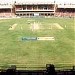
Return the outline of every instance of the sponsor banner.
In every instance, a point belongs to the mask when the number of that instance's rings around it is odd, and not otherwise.
[[[37,40],[55,40],[55,38],[53,37],[37,37]]]
[[[23,37],[21,38],[24,42],[24,40],[38,40],[36,41],[41,40],[55,40],[55,38],[53,37]]]
[[[37,37],[22,37],[22,40],[37,40]]]

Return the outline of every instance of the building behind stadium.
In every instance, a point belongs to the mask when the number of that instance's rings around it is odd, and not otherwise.
[[[51,16],[55,16],[64,17],[64,16],[69,17],[74,17],[75,13],[75,4],[70,4],[72,3],[68,4],[57,4],[54,0],[54,2],[43,1],[43,2],[40,1],[36,2],[38,1],[33,2],[29,1],[31,2],[25,2],[27,1],[21,2],[16,2],[15,0],[15,2],[11,4],[10,2],[10,4],[6,3],[1,3],[0,6],[0,17],[16,17],[14,16],[18,17],[16,16],[23,17],[32,17],[36,16],[34,17],[38,16],[42,16],[40,17],[47,16],[45,17],[49,16],[47,17]]]

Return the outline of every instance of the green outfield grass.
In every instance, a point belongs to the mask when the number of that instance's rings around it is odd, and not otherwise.
[[[45,66],[47,64],[71,64],[75,65],[75,61],[74,58],[75,60],[74,52],[75,54],[74,43],[74,33],[75,35],[74,29],[75,25],[74,27],[74,19],[72,18],[20,18],[18,19],[14,19],[0,20],[0,64],[4,65],[6,64],[10,64],[27,65],[32,65],[30,66],[37,65],[41,65]],[[47,36],[45,37],[50,36],[55,38],[55,40],[53,41],[22,41],[21,38],[24,37],[38,37],[38,36],[42,37],[43,36]],[[31,24],[35,23],[33,22],[38,23],[39,29],[34,30],[30,29]],[[58,27],[53,25],[54,23],[58,23],[62,28],[63,26],[63,29],[58,28]],[[9,29],[12,25],[16,24],[18,25],[12,30],[9,30]]]

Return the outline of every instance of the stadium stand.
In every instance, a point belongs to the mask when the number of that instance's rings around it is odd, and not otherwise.
[[[16,12],[15,10],[16,15],[22,16],[26,15],[27,16],[48,16],[50,13],[50,15],[54,14],[55,9],[54,8],[54,4],[46,5],[48,4],[43,5],[45,4],[34,4],[36,5],[30,4],[26,4],[28,5],[24,4],[23,5],[21,4],[17,5],[16,3],[15,6],[16,10],[15,8]]]
[[[74,17],[75,15],[75,4],[58,4],[58,6],[56,10],[55,16],[68,17]]]
[[[12,17],[14,15],[13,6],[12,5],[4,4],[0,4],[0,17]]]
[[[36,2],[32,3],[34,2],[29,3],[31,2],[25,3],[20,3],[16,2],[13,4],[0,4],[0,17],[11,17],[16,15],[17,16],[25,17],[36,16],[50,16],[65,17],[74,17],[75,15],[75,4],[56,4],[55,2],[53,3],[48,2],[50,3],[47,2],[45,3],[43,2],[44,3],[38,2],[39,3]]]

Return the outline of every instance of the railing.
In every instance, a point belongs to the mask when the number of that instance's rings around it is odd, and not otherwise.
[[[49,11],[47,12],[51,11],[54,11],[54,9],[52,10],[41,10],[37,9],[39,10],[15,10],[18,11],[29,11],[27,12],[36,11]]]
[[[9,64],[7,65],[0,65],[0,70],[3,69],[5,70],[13,66],[16,66],[16,69],[19,70],[46,70],[47,67],[50,67],[50,64],[44,65],[45,64],[35,65],[36,64],[32,65],[28,64],[26,65],[14,64]],[[57,70],[63,70],[61,71],[65,70],[68,70],[75,69],[75,65],[69,64],[55,64],[54,66],[56,71]]]
[[[75,66],[72,66],[68,65],[70,66],[65,66],[66,68],[68,69],[62,69],[64,70],[59,69],[57,70],[55,66],[51,64],[47,64],[46,67],[33,67],[34,68],[38,68],[39,69],[34,70],[33,69],[29,69],[29,70],[25,68],[32,68],[32,67],[27,67],[21,66],[23,67],[18,66],[20,67],[14,65],[10,66],[5,66],[7,67],[3,66],[0,66],[0,67],[4,67],[6,69],[0,69],[0,75],[75,75]],[[59,68],[63,68],[64,66],[62,67],[56,67]],[[40,69],[40,71],[39,68],[44,68],[45,69]],[[21,69],[16,69],[18,68],[23,68]],[[23,69],[24,68],[26,69]]]

